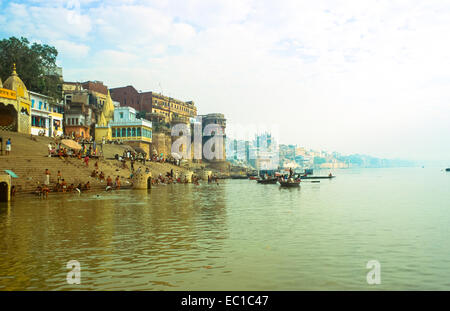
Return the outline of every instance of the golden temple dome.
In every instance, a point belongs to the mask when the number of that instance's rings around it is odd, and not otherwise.
[[[16,72],[16,65],[14,64],[12,75],[3,83],[3,88],[13,90],[15,91],[18,97],[29,98],[28,92],[26,87],[22,80],[19,77]]]

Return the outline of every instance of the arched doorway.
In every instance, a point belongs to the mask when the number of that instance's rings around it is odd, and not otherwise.
[[[151,177],[148,177],[147,180],[147,189],[151,189]]]
[[[0,202],[6,202],[8,201],[9,193],[9,187],[7,182],[0,182]]]
[[[17,118],[18,114],[13,105],[5,105],[4,103],[0,103],[0,128],[1,130],[12,131],[17,131]]]

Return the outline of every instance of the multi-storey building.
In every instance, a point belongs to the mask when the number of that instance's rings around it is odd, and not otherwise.
[[[108,121],[113,119],[114,107],[108,88],[101,81],[88,81],[83,83],[73,82],[64,82],[62,87],[65,107],[65,122],[64,126],[66,135],[72,135],[86,138],[95,137],[96,125],[99,124],[106,126]],[[102,136],[110,134],[102,131]],[[102,138],[95,138],[98,140]]]
[[[175,118],[184,118],[188,124],[189,118],[194,118],[197,114],[197,109],[193,101],[185,102],[153,92],[142,92],[138,91],[132,86],[128,86],[124,87],[119,87],[110,89],[112,100],[120,102],[120,106],[127,106],[132,107],[137,111],[145,114],[145,118],[152,121],[170,123]]]
[[[151,155],[150,150],[150,145],[152,142],[152,124],[150,121],[143,119],[139,119],[136,114],[136,110],[131,107],[116,107],[114,111],[114,120],[109,121],[108,125],[111,129],[113,141],[122,141],[134,147],[138,147],[144,150],[147,155]]]
[[[41,135],[45,136],[54,137],[63,135],[63,103],[55,101],[53,98],[34,92],[30,91],[29,92],[31,103],[31,134],[36,135]]]

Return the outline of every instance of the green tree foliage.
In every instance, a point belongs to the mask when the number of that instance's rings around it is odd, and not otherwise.
[[[139,119],[145,119],[146,112],[144,111],[140,111],[136,113],[136,118]]]
[[[29,90],[53,97],[57,100],[61,99],[60,78],[56,73],[56,60],[58,53],[55,47],[44,44],[34,43],[30,43],[27,38],[22,37],[19,39],[15,37],[11,37],[7,39],[0,40],[0,76],[3,82],[11,75],[14,62],[17,68],[17,73]]]

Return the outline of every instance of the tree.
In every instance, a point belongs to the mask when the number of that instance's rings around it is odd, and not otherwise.
[[[31,44],[27,38],[22,37],[19,39],[15,37],[11,37],[7,39],[0,40],[0,76],[3,82],[10,76],[12,72],[14,62],[17,68],[17,73],[24,83],[27,89],[52,97],[56,100],[61,99],[60,78],[56,73],[57,68],[56,61],[58,53],[55,47],[44,44],[35,43]]]
[[[140,111],[136,113],[136,118],[139,119],[145,119],[146,113],[145,111]]]

